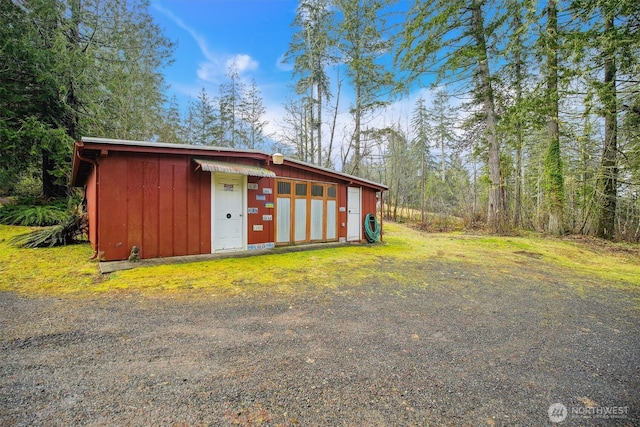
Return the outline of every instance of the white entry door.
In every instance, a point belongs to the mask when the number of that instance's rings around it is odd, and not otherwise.
[[[361,232],[362,226],[361,219],[361,189],[354,187],[348,187],[347,200],[347,209],[348,213],[347,218],[347,241],[357,241],[361,240]]]
[[[245,220],[243,207],[244,203],[245,183],[246,177],[241,175],[212,174],[212,181],[214,192],[212,199],[212,247],[214,252],[240,250],[244,249],[244,228]]]

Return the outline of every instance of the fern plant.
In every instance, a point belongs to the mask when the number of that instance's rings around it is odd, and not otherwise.
[[[68,219],[70,215],[64,204],[60,201],[49,204],[37,204],[24,199],[15,204],[11,204],[3,205],[0,209],[0,223],[8,225],[37,226],[49,226],[59,224]]]
[[[16,246],[26,248],[49,247],[72,244],[84,239],[87,224],[85,215],[74,215],[69,216],[59,224],[39,229],[23,234],[15,236],[10,239],[10,243]]]
[[[86,239],[88,224],[87,218],[77,197],[71,197],[68,201],[62,200],[49,205],[8,205],[12,207],[20,206],[13,213],[9,212],[5,217],[14,220],[22,220],[21,225],[37,226],[49,225],[24,234],[18,235],[10,239],[10,243],[16,246],[25,248],[48,247],[72,244]],[[4,206],[0,211],[5,210]]]

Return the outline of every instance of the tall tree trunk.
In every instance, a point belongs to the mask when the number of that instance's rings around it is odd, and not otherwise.
[[[307,161],[314,164],[315,158],[315,122],[315,108],[314,87],[312,84],[310,91],[309,112],[310,110],[309,131],[309,151],[308,155],[309,159],[305,161]]]
[[[308,128],[309,124],[309,107],[308,103],[304,103],[304,118],[302,124],[302,130],[301,130],[303,142],[303,161],[309,162],[309,130]]]
[[[524,120],[518,119],[515,131],[515,170],[513,224],[516,228],[522,227],[522,200],[522,174],[523,170],[522,165],[522,152],[524,141]],[[516,104],[519,109],[522,100],[523,84],[523,61],[521,51],[522,45],[520,42],[515,50],[514,57],[515,87]],[[519,31],[523,26],[519,8],[518,13],[514,19],[514,28]],[[522,117],[519,113],[517,117]]]
[[[318,102],[317,123],[316,122],[317,130],[317,148],[318,152],[317,157],[317,163],[320,167],[322,164],[322,89],[321,84],[322,83],[318,82],[317,87]]]
[[[425,178],[426,174],[425,167],[425,161],[424,146],[421,150],[421,171],[420,175],[421,185],[421,224],[425,224]]]
[[[328,149],[327,154],[325,158],[325,167],[328,168],[331,166],[331,160],[332,154],[333,144],[335,133],[335,129],[337,124],[337,120],[341,87],[342,81],[340,80],[338,75],[337,83],[338,81],[336,100],[335,108],[331,125],[331,129]]]
[[[545,160],[546,195],[549,213],[548,228],[549,233],[558,235],[563,233],[563,215],[564,189],[562,165],[560,154],[558,112],[558,46],[557,23],[557,0],[549,0],[547,6],[548,19],[547,24],[547,63],[546,67],[547,81],[547,97],[548,107],[547,123],[548,145]]]
[[[442,182],[445,182],[446,176],[446,167],[445,146],[445,142],[443,137],[441,136],[440,140],[441,156],[441,169],[440,173]]]
[[[617,192],[617,106],[615,49],[613,45],[614,22],[612,14],[603,11],[605,16],[604,29],[604,41],[605,45],[603,102],[605,111],[605,131],[602,158],[601,162],[602,192],[601,210],[598,223],[597,236],[611,240],[615,235],[615,227]]]
[[[67,75],[65,76],[67,85],[65,97],[66,110],[67,112],[63,120],[66,132],[73,140],[79,140],[78,130],[80,103],[76,89],[76,82],[74,76],[76,71],[75,67],[70,66],[66,71]],[[48,198],[55,197],[65,197],[67,192],[67,187],[64,185],[56,184],[56,178],[50,173],[56,166],[55,160],[51,158],[51,152],[42,149],[42,177],[43,195]],[[68,46],[69,51],[75,52],[79,51],[79,31],[81,16],[81,7],[80,0],[72,0],[70,3],[71,23],[66,41]]]
[[[516,228],[520,228],[522,225],[522,175],[523,171],[522,162],[522,133],[518,130],[516,136],[517,140],[516,144],[515,161],[514,205],[513,220],[513,224]]]
[[[476,221],[477,213],[477,166],[476,155],[474,154],[472,155],[473,171],[473,193],[472,216],[472,221],[474,222]],[[474,150],[475,152],[475,147]]]
[[[494,96],[492,88],[491,77],[487,56],[484,22],[481,7],[482,1],[473,1],[471,6],[472,10],[473,32],[479,54],[478,67],[478,76],[480,83],[480,91],[483,108],[485,114],[486,136],[488,144],[488,156],[489,178],[490,183],[487,221],[489,229],[493,232],[502,232],[505,228],[505,210],[503,205],[502,190],[501,186],[500,147],[496,132],[496,118]]]
[[[55,160],[51,158],[46,150],[42,150],[42,186],[44,198],[59,198],[66,197],[68,188],[67,186],[56,183],[56,178],[50,173],[57,165]]]
[[[354,150],[353,163],[352,174],[358,175],[360,167],[361,153],[361,117],[360,94],[361,88],[359,84],[359,79],[357,76],[355,80],[356,87],[355,90],[356,94],[354,118],[355,119],[354,140]],[[397,206],[397,200],[396,203]]]

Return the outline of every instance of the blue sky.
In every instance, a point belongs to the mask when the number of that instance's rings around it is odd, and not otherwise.
[[[186,108],[189,98],[195,100],[203,87],[211,95],[217,94],[219,85],[223,82],[230,63],[235,63],[241,77],[246,81],[255,80],[261,92],[266,110],[265,120],[269,122],[266,132],[273,135],[277,133],[285,115],[284,105],[293,92],[291,66],[281,62],[281,58],[288,49],[291,37],[295,30],[291,26],[296,14],[298,0],[152,0],[150,12],[167,37],[177,43],[174,55],[175,64],[163,70],[169,87],[168,97],[175,94],[182,109]],[[379,125],[387,125],[401,118],[407,121],[418,95],[414,94],[411,98],[395,103],[378,117]],[[341,93],[341,103],[337,129],[338,136],[337,145],[347,140],[352,119],[348,111],[352,98],[349,87],[344,86]]]
[[[173,65],[164,70],[166,81],[170,86],[169,95],[176,95],[181,105],[185,104],[190,95],[194,99],[203,87],[211,94],[217,93],[219,84],[225,80],[225,74],[229,64],[234,62],[243,78],[256,80],[265,100],[265,104],[284,103],[292,77],[290,68],[281,64],[280,59],[287,50],[293,31],[291,24],[295,16],[297,0],[154,0],[150,11],[157,22],[164,30],[166,36],[177,43]]]

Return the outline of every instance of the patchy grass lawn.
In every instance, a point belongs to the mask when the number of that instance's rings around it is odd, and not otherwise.
[[[385,223],[385,244],[369,246],[354,246],[235,259],[222,259],[185,264],[144,267],[103,276],[98,271],[97,263],[89,260],[92,250],[88,244],[57,248],[35,249],[19,249],[9,246],[7,241],[11,236],[28,231],[26,227],[0,226],[0,291],[12,291],[29,295],[88,295],[98,293],[125,291],[159,295],[198,290],[214,296],[253,295],[265,293],[286,294],[320,288],[335,289],[343,285],[356,286],[373,282],[400,288],[408,286],[428,286],[433,274],[425,265],[437,272],[438,263],[444,263],[472,271],[479,269],[501,275],[516,275],[523,271],[577,277],[634,290],[640,288],[640,249],[638,245],[616,244],[593,239],[566,239],[546,238],[536,235],[525,237],[480,236],[463,234],[429,234],[418,232],[400,224]]]

